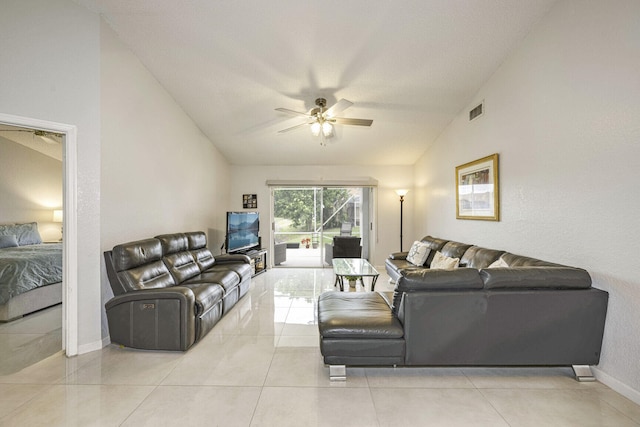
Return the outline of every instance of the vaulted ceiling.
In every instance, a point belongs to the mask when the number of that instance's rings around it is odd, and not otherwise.
[[[400,165],[413,164],[458,113],[473,106],[479,89],[552,6],[555,0],[343,0],[309,1],[305,0],[247,1],[198,0],[186,2],[171,0],[75,0],[98,12],[184,110],[232,164],[290,165],[339,164]],[[306,127],[282,134],[277,131],[304,122],[304,118],[291,116],[275,111],[278,106],[301,112],[311,110],[317,97],[325,97],[329,106],[344,97],[355,105],[341,113],[343,117],[373,119],[372,127],[336,126],[336,134],[324,148]]]

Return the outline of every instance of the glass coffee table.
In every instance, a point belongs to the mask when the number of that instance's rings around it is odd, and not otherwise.
[[[371,287],[371,291],[374,291],[376,282],[379,275],[378,271],[365,259],[357,258],[334,258],[332,261],[333,268],[336,278],[334,286],[339,285],[342,292],[344,289],[344,277],[353,277],[360,280],[364,287],[363,277],[372,277]]]

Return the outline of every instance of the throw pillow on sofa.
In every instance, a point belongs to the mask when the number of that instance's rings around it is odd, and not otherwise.
[[[449,270],[457,268],[459,264],[459,258],[452,258],[444,255],[438,251],[435,255],[431,263],[430,268],[431,270],[438,269]]]
[[[500,258],[487,267],[490,268],[508,268],[509,266],[507,262],[501,257]]]
[[[406,258],[407,261],[417,266],[423,266],[430,252],[429,246],[425,243],[420,241],[415,241],[412,245]]]

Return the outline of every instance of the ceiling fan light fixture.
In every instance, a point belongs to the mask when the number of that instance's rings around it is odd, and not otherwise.
[[[311,124],[311,132],[313,135],[314,136],[319,136],[322,128],[322,126],[319,122],[315,122]]]
[[[331,123],[325,121],[325,122],[322,123],[322,130],[323,134],[325,137],[329,137],[333,135],[333,127]]]

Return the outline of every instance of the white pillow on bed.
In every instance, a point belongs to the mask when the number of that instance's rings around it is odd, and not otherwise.
[[[4,225],[0,225],[0,235],[11,235],[15,236],[19,246],[38,244],[42,244],[42,240],[38,230],[36,221],[31,223]]]
[[[14,247],[18,247],[18,243],[15,235],[0,235],[0,249],[5,248]]]

